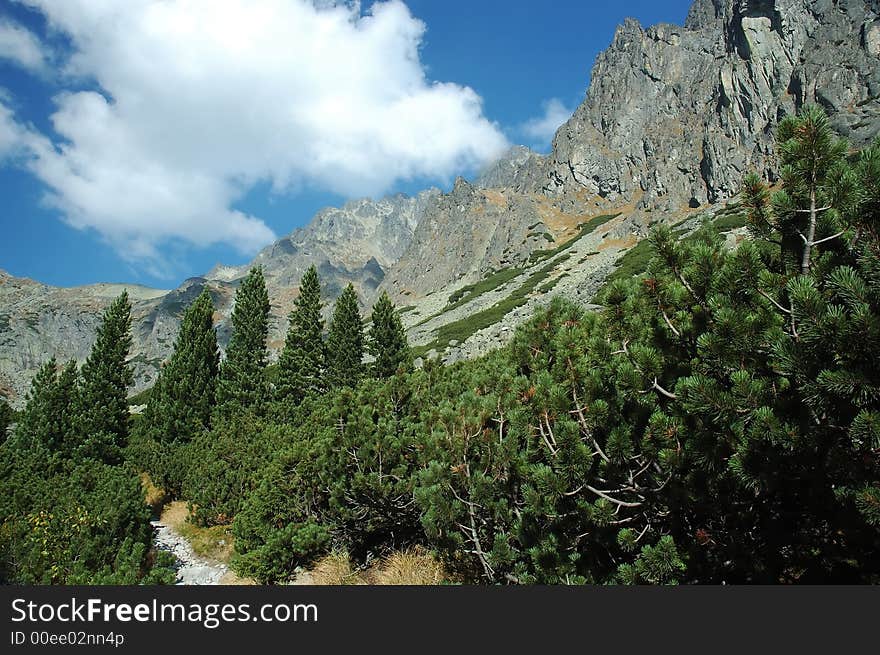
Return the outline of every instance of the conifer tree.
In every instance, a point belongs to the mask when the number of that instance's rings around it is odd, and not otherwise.
[[[810,416],[802,440],[827,457],[817,462],[811,461],[803,467],[815,476],[821,471],[835,497],[843,506],[830,505],[828,523],[841,526],[846,516],[845,507],[855,507],[867,525],[880,528],[880,398],[880,244],[880,139],[863,151],[853,165],[841,166],[836,177],[841,191],[828,201],[838,218],[842,243],[814,258],[810,274],[789,281],[787,289],[792,301],[792,323],[797,326],[797,338],[776,344],[777,366],[798,386],[803,402],[802,416]],[[839,531],[851,536],[858,534],[861,526],[849,525]]]
[[[162,485],[171,494],[179,494],[187,462],[178,449],[200,433],[210,428],[219,366],[219,354],[213,320],[214,306],[209,292],[206,288],[187,310],[181,322],[181,328],[170,359],[161,372],[150,396],[141,424],[144,428],[141,433],[152,439],[158,446],[152,459],[157,461],[143,462],[154,477],[154,481]]]
[[[325,362],[323,336],[324,322],[321,315],[320,286],[319,278],[315,267],[311,266],[303,276],[300,286],[300,295],[295,301],[295,307],[290,316],[290,325],[279,361],[279,369],[280,373],[277,394],[279,400],[291,402],[298,405],[307,394],[321,391],[323,387],[323,377]]]
[[[130,330],[131,324],[131,308],[127,292],[123,292],[108,308],[97,331],[97,338],[90,354],[82,368],[81,381],[77,395],[76,428],[78,442],[77,446],[81,455],[111,463],[119,461],[122,449],[126,445],[128,438],[129,412],[126,391],[133,381],[133,372],[127,361],[132,342]]]
[[[77,446],[74,419],[76,409],[78,386],[80,380],[78,367],[75,360],[70,359],[58,376],[54,391],[52,403],[53,413],[53,429],[54,437],[52,445],[62,458],[69,458],[73,456]]]
[[[13,412],[9,404],[5,398],[0,398],[0,446],[5,442],[10,425],[13,419]]]
[[[372,364],[373,375],[380,378],[387,378],[393,376],[400,369],[408,366],[410,359],[410,352],[404,328],[386,292],[383,292],[373,307],[372,316],[372,324],[369,330],[368,339],[368,352],[376,359]]]
[[[849,144],[835,136],[825,112],[816,105],[808,105],[798,116],[788,116],[780,122],[777,132],[777,146],[783,189],[771,196],[759,177],[753,173],[745,177],[743,188],[743,201],[749,213],[751,227],[758,237],[769,238],[778,234],[782,253],[783,272],[789,275],[797,271],[805,275],[809,273],[815,254],[815,247],[833,240],[842,235],[837,222],[838,214],[846,194],[847,181],[845,158]]]
[[[363,374],[363,366],[364,342],[363,325],[358,306],[357,297],[353,285],[349,284],[338,298],[335,306],[328,337],[327,350],[328,377],[331,387],[355,386]]]
[[[52,427],[55,410],[53,398],[57,384],[57,362],[53,356],[41,366],[33,378],[26,399],[26,403],[16,429],[16,442],[22,447],[45,447],[50,448],[54,439]]]
[[[221,365],[217,389],[217,405],[224,413],[234,412],[238,409],[251,409],[260,413],[267,398],[268,389],[265,374],[267,355],[266,341],[268,334],[269,301],[262,270],[259,266],[252,269],[237,291],[231,320],[233,329],[225,359]]]
[[[181,322],[181,327],[171,358],[160,374],[161,382],[156,393],[150,397],[150,404],[156,407],[155,415],[159,428],[157,432],[159,442],[188,442],[196,434],[210,427],[210,419],[215,400],[215,390],[219,365],[219,355],[213,320],[214,306],[209,292],[206,288],[187,310]]]

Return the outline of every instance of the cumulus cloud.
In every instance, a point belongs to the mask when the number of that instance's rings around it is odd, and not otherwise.
[[[521,132],[535,142],[550,143],[559,127],[571,117],[573,110],[567,108],[558,98],[552,98],[542,103],[543,115],[529,120],[521,126]]]
[[[24,0],[45,15],[51,28],[67,35],[73,48],[62,69],[69,89],[55,98],[57,110],[50,118],[60,140],[53,144],[19,124],[10,133],[28,134],[28,167],[51,189],[50,200],[74,226],[94,228],[133,258],[154,258],[163,240],[181,239],[200,246],[223,241],[251,252],[274,237],[264,222],[231,208],[255,183],[268,181],[276,193],[292,192],[306,185],[350,196],[381,194],[399,180],[425,177],[443,180],[493,159],[508,145],[500,130],[483,115],[480,97],[471,88],[428,80],[418,54],[425,27],[400,0],[377,3],[364,15],[357,4],[340,5],[302,0],[140,0]],[[87,81],[95,90],[81,90]]]
[[[0,59],[6,59],[32,72],[40,73],[46,69],[46,59],[43,48],[38,38],[31,32],[25,28],[9,20],[0,19]]]

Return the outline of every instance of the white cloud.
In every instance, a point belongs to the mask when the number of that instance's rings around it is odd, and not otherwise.
[[[552,98],[542,103],[543,115],[529,120],[521,126],[521,132],[527,137],[543,144],[548,143],[553,139],[558,128],[571,117],[573,110],[569,109],[558,98]]]
[[[0,58],[7,59],[32,72],[43,72],[46,68],[46,60],[42,46],[38,38],[27,29],[11,21],[3,19],[0,22]]]
[[[470,88],[427,80],[417,50],[426,27],[398,0],[378,3],[364,16],[357,5],[320,7],[306,0],[24,0],[47,17],[50,27],[68,36],[73,49],[63,69],[66,81],[95,80],[101,92],[72,90],[56,97],[57,110],[50,119],[61,141],[54,145],[18,124],[30,137],[29,167],[51,190],[51,200],[74,226],[95,228],[132,258],[155,259],[161,242],[178,238],[200,246],[223,241],[251,252],[274,237],[262,220],[231,209],[236,200],[258,181],[269,181],[278,193],[309,185],[349,196],[383,193],[397,180],[424,177],[446,179],[495,158],[508,144],[498,128],[483,116],[480,97]]]
[[[27,132],[14,120],[12,111],[3,103],[4,98],[0,93],[0,162],[13,158],[20,153]]]

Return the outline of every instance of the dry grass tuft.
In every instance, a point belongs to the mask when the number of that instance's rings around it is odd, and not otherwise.
[[[629,248],[637,244],[638,240],[634,235],[629,235],[625,237],[617,239],[605,239],[596,247],[597,251],[603,251],[610,248]]]
[[[311,584],[320,585],[358,585],[366,583],[361,572],[354,570],[349,555],[345,553],[332,553],[317,561],[309,573]]]
[[[240,577],[233,571],[229,570],[221,577],[218,583],[219,585],[230,586],[250,586],[257,585],[257,582],[252,579]]]
[[[189,514],[186,502],[182,501],[174,501],[165,505],[160,517],[161,522],[168,526],[174,531],[179,532],[182,525],[186,524]]]
[[[438,585],[450,580],[442,564],[432,555],[423,549],[417,547],[404,551],[396,552],[385,558],[374,575],[374,584],[385,585]]]
[[[139,475],[144,495],[146,504],[151,507],[153,513],[158,516],[162,511],[162,509],[167,501],[167,496],[165,490],[155,485],[151,479],[148,473],[144,472]]]
[[[416,548],[393,553],[367,569],[359,569],[355,568],[348,554],[343,552],[332,553],[317,561],[313,567],[298,576],[297,584],[332,585],[438,585],[452,580],[440,562],[423,548]]]

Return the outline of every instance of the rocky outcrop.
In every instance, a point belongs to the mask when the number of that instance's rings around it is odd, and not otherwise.
[[[522,264],[534,249],[548,246],[534,242],[535,231],[559,241],[573,236],[579,223],[601,213],[636,212],[638,228],[648,227],[650,211],[675,215],[732,197],[746,172],[753,170],[774,178],[774,129],[780,118],[808,102],[824,105],[839,132],[861,146],[880,134],[880,21],[876,2],[785,0],[696,0],[684,26],[662,24],[646,28],[630,18],[617,29],[610,47],[597,58],[586,98],[555,136],[552,152],[545,157],[517,146],[484,172],[473,187],[460,182],[448,197],[439,198],[433,210],[426,212],[407,251],[387,275],[386,287],[401,304],[447,286],[476,281],[492,270]]]
[[[880,134],[880,69],[877,52],[880,35],[877,2],[816,0],[696,0],[683,27],[664,24],[644,28],[631,19],[619,27],[609,48],[597,58],[586,100],[556,135],[553,151],[545,163],[543,191],[563,197],[580,188],[614,202],[621,198],[636,201],[639,208],[671,209],[686,204],[695,207],[733,196],[745,172],[752,169],[773,175],[773,129],[780,118],[806,103],[820,103],[830,112],[840,133],[861,145]]]
[[[409,247],[389,273],[385,286],[400,303],[407,297],[419,297],[445,287],[454,281],[482,276],[487,272],[521,264],[533,250],[547,246],[554,238],[540,216],[536,199],[507,188],[482,188],[458,177],[451,192],[436,198],[417,226]]]
[[[153,383],[159,366],[169,353],[177,334],[183,311],[207,284],[218,308],[220,334],[229,333],[225,318],[230,311],[235,285],[196,278],[186,281],[177,289],[170,291],[151,289],[136,285],[102,284],[71,288],[51,287],[28,279],[16,278],[0,270],[0,384],[15,404],[20,404],[34,373],[49,357],[54,356],[62,366],[68,359],[84,361],[92,347],[103,312],[123,290],[127,290],[132,304],[133,347],[130,360],[135,374],[135,392]]]
[[[491,188],[531,189],[535,188],[534,180],[529,178],[533,171],[540,167],[543,157],[524,146],[513,146],[510,150],[482,171],[475,182],[476,186],[486,189]]]
[[[326,274],[325,281],[330,295],[335,295],[350,279],[361,283],[362,297],[368,297],[382,280],[383,272],[398,260],[407,247],[426,207],[431,205],[440,195],[439,189],[429,189],[413,197],[400,194],[375,201],[366,199],[352,201],[339,208],[326,208],[317,213],[308,224],[265,248],[249,264],[236,268],[218,267],[206,277],[230,280],[242,278],[253,265],[262,265],[268,284],[286,288],[295,287],[308,266],[314,265]]]

